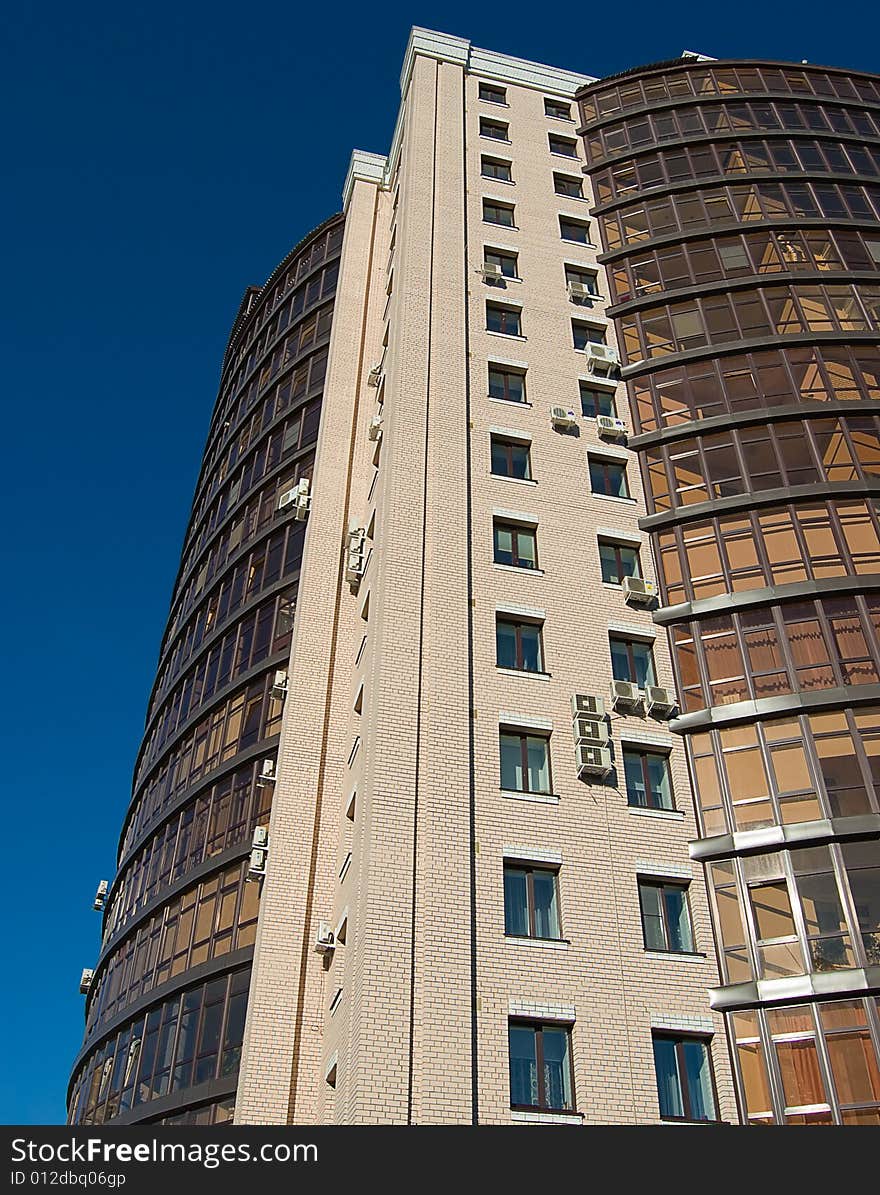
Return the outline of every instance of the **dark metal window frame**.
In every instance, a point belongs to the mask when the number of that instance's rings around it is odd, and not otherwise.
[[[628,481],[626,463],[613,459],[592,455],[587,458],[591,481],[593,474],[593,467],[597,466],[600,470],[603,483],[603,489],[599,490],[592,489],[593,493],[611,497],[631,497]],[[611,483],[611,470],[619,470],[624,483],[622,495],[616,492]]]
[[[511,307],[500,304],[487,302],[486,307],[486,323],[487,331],[495,332],[500,334],[520,337],[523,335],[522,330],[521,309],[517,307]],[[494,329],[490,325],[490,315],[493,311],[498,314],[500,327]],[[514,327],[507,327],[511,323]]]
[[[712,1036],[703,1034],[690,1034],[659,1030],[654,1030],[652,1034],[652,1046],[655,1039],[675,1042],[677,1068],[682,1105],[686,1115],[679,1117],[661,1116],[662,1121],[698,1124],[719,1123],[717,1087],[711,1048]],[[713,1105],[715,1115],[712,1120],[696,1119],[691,1115],[692,1108],[690,1091],[687,1082],[687,1070],[685,1065],[683,1045],[690,1042],[700,1042],[705,1050],[708,1063]]]
[[[642,578],[639,546],[619,543],[611,540],[599,538],[598,543],[600,550],[600,569],[602,565],[601,548],[611,548],[614,553],[614,560],[617,573],[621,580],[615,583],[606,581],[603,571],[603,582],[607,584],[614,584],[621,586],[623,577],[629,575]],[[625,574],[623,566],[622,550],[627,550],[634,554],[636,570],[633,574]]]
[[[517,448],[525,451],[527,476],[520,480],[531,480],[530,442],[507,439],[499,436],[490,436],[490,462],[494,455],[494,448],[499,447],[504,449],[505,460],[507,468],[506,473],[497,473],[492,469],[492,475],[515,478],[516,474],[513,468],[513,449]]]
[[[577,151],[577,141],[573,138],[567,138],[554,133],[548,133],[548,144],[551,153],[561,156],[565,156],[576,160],[578,156]]]
[[[519,278],[518,271],[518,254],[515,252],[497,249],[488,245],[484,247],[484,264],[490,264],[493,257],[498,259],[497,263],[502,272],[502,278],[517,280]],[[505,269],[505,264],[512,265],[512,273],[507,273]]]
[[[500,520],[495,520],[493,524],[493,557],[495,553],[495,532],[499,529],[510,530],[512,541],[511,553],[514,561],[509,567],[525,568],[532,572],[539,569],[537,545],[537,532],[535,527],[529,527]],[[534,565],[519,556],[519,536],[521,532],[532,536],[534,551]],[[496,559],[495,563],[504,563]]]
[[[526,888],[528,935],[510,934],[505,924],[505,936],[520,939],[524,938],[546,941],[562,941],[559,890],[559,867],[550,865],[534,865],[511,858],[504,858],[503,871],[505,878],[509,872],[523,872],[526,877]],[[535,873],[552,877],[556,902],[556,935],[550,936],[539,935],[536,930],[534,879]]]
[[[488,139],[494,140],[505,143],[510,143],[509,132],[509,125],[508,123],[484,117],[481,117],[479,123],[479,135]],[[490,129],[501,131],[501,135],[493,131],[486,131]]]
[[[478,99],[485,102],[489,102],[507,106],[507,93],[506,88],[498,87],[492,85],[481,81],[478,86]]]
[[[489,396],[498,400],[523,404],[527,403],[525,371],[494,363],[490,361],[488,365],[489,385]],[[510,379],[514,377],[520,378],[522,397],[518,398],[511,397]],[[498,375],[501,380],[503,393],[500,397],[492,394],[492,374]]]
[[[567,175],[561,172],[554,172],[553,176],[554,182],[554,193],[565,197],[583,199],[584,197],[582,180],[574,176]]]
[[[494,158],[488,155],[481,155],[481,177],[490,178],[500,181],[512,182],[512,163],[507,160]],[[498,173],[495,168],[501,167],[505,173]],[[488,173],[486,169],[487,166],[491,168]]]
[[[538,653],[538,661],[540,666],[533,675],[545,674],[544,648],[543,644],[542,623],[525,619],[518,619],[501,614],[496,617],[496,666],[501,667],[507,667],[498,663],[497,656],[497,631],[499,626],[503,625],[514,628],[516,660],[514,670],[526,672],[533,672],[524,666],[524,656],[522,636],[523,628],[528,627],[537,631]]]
[[[499,745],[501,736],[519,739],[520,751],[520,759],[524,788],[505,790],[538,795],[549,795],[553,792],[552,769],[550,750],[550,735],[531,731],[524,731],[517,729],[506,728],[502,726],[499,733]],[[544,789],[533,789],[528,786],[530,782],[529,778],[528,743],[530,739],[539,740],[544,743],[546,756],[547,783],[548,787]]]
[[[571,105],[556,99],[544,97],[544,112],[545,116],[555,119],[571,121]],[[562,113],[559,109],[564,109],[564,116]]]
[[[625,649],[626,653],[629,676],[625,677],[614,677],[615,680],[628,681],[637,685],[637,669],[635,653],[633,649],[635,643],[647,648],[650,661],[649,675],[653,676],[654,680],[647,680],[646,684],[656,685],[656,670],[653,651],[653,642],[646,640],[634,639],[616,634],[609,634],[609,650],[612,644],[621,644]],[[612,651],[612,673],[614,656]]]
[[[588,221],[584,221],[564,216],[559,216],[560,239],[573,243],[588,245],[590,244],[590,226]],[[569,234],[575,230],[579,233],[583,232],[583,236],[573,236]]]
[[[646,807],[630,800],[630,795],[627,789],[627,796],[628,804],[635,807],[657,809],[667,811],[676,811],[675,795],[669,763],[670,756],[660,751],[646,751],[630,748],[623,748],[624,772],[625,778],[625,763],[628,756],[638,757],[640,764],[647,802]],[[667,807],[661,803],[651,784],[648,766],[648,757],[654,757],[664,760],[671,804]]]
[[[692,911],[690,906],[689,881],[673,881],[645,876],[638,876],[638,885],[640,912],[645,949],[654,952],[660,951],[672,954],[695,954]],[[691,941],[691,950],[679,950],[670,945],[670,933],[665,902],[661,896],[669,888],[684,894],[684,898]],[[661,894],[660,904],[661,922],[665,946],[660,948],[648,945],[645,923],[645,913],[641,890],[648,887],[658,889]]]
[[[484,199],[482,206],[482,216],[483,222],[492,224],[498,227],[516,229],[515,218],[515,205],[495,200]],[[495,218],[495,216],[502,213],[509,216],[509,223],[504,219]]]
[[[541,1112],[551,1114],[568,1114],[577,1112],[573,1050],[572,1022],[533,1021],[523,1018],[509,1018],[508,1027],[528,1028],[534,1031],[535,1049],[535,1061],[538,1083],[538,1104],[514,1104],[511,1098],[511,1109],[530,1112]],[[544,1071],[543,1032],[547,1029],[557,1031],[562,1030],[568,1035],[568,1057],[570,1076],[571,1105],[565,1108],[554,1108],[547,1105]]]

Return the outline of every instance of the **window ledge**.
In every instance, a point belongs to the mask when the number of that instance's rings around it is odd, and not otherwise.
[[[695,962],[700,962],[705,961],[707,956],[701,952],[652,951],[647,949],[643,952],[646,958],[654,960],[681,960]]]
[[[588,202],[587,197],[582,195],[571,195],[561,192],[554,192],[554,194],[561,198],[568,200],[579,202]]]
[[[524,479],[511,477],[501,474],[490,473],[489,476],[496,479],[504,482],[523,485],[533,487],[537,486],[537,481],[532,479]]]
[[[494,228],[502,228],[509,231],[520,231],[520,227],[513,224],[504,224],[483,218],[482,223],[487,226]]]
[[[543,577],[545,574],[543,569],[531,569],[518,566],[508,565],[497,562],[493,562],[493,567],[500,570],[513,572],[521,574]]]
[[[628,804],[627,809],[632,814],[682,822],[684,819],[684,812],[681,810],[672,810],[656,809]]]
[[[598,247],[593,243],[586,241],[573,240],[565,237],[561,237],[561,240],[566,244],[579,245],[587,249],[598,251]]]
[[[542,939],[544,938],[505,934],[505,941],[516,944],[526,944],[539,947],[560,950],[567,950],[570,945],[570,940],[566,939]]]
[[[561,152],[559,151],[550,150],[550,156],[557,158],[561,158],[570,162],[580,164],[580,160],[578,156]]]
[[[636,498],[627,498],[610,495],[601,494],[593,491],[590,491],[592,497],[599,499],[603,501],[607,501],[634,506],[638,504]]]
[[[511,1109],[511,1120],[516,1123],[561,1124],[583,1125],[584,1113],[562,1112],[538,1112],[524,1111]]]
[[[482,132],[479,135],[482,140],[487,140],[496,144],[512,145],[512,141],[508,138],[497,138]]]
[[[514,340],[524,342],[528,339],[524,335],[500,332],[486,328],[484,330],[487,335],[498,337],[508,340]]]
[[[480,177],[491,183],[496,183],[502,185],[515,186],[516,184],[515,180],[498,178],[494,176],[481,174]]]
[[[555,794],[550,794],[528,793],[515,790],[509,790],[499,789],[501,797],[535,803],[558,805],[560,800],[559,796]]]
[[[532,409],[534,405],[530,402],[499,398],[487,394],[487,399],[491,402],[504,404],[505,406],[526,409]]]
[[[496,665],[496,673],[502,675],[524,677],[550,682],[552,674],[548,672],[537,672],[524,669],[511,669]]]

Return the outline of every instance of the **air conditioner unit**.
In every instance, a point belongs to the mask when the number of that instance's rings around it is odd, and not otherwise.
[[[89,992],[92,982],[95,970],[86,968],[82,970],[79,989],[81,994],[86,994]]]
[[[670,715],[676,704],[675,696],[667,689],[657,686],[646,686],[645,693],[646,710],[650,714]]]
[[[599,720],[584,716],[578,716],[573,719],[573,736],[577,743],[585,743],[596,746],[606,746],[609,740],[608,730],[604,720]]]
[[[486,282],[499,281],[503,278],[503,272],[499,265],[492,263],[484,263],[480,271],[483,277]]]
[[[331,952],[335,949],[336,941],[333,931],[328,923],[321,921],[319,925],[314,948],[317,953],[325,955]]]
[[[256,881],[265,878],[268,853],[266,849],[262,848],[252,849],[249,858],[247,876],[247,881]]]
[[[282,493],[279,498],[277,508],[278,512],[294,507],[294,514],[297,521],[302,521],[307,517],[310,507],[310,479],[305,477],[300,479],[296,486]]]
[[[592,777],[605,777],[612,771],[611,752],[607,747],[595,746],[584,743],[578,743],[576,751],[579,778]]]
[[[355,592],[365,571],[365,529],[356,527],[349,532],[346,545],[345,578]]]
[[[628,428],[626,422],[617,417],[599,415],[596,421],[599,434],[610,438],[624,438],[628,433]]]
[[[382,435],[383,419],[382,415],[377,414],[373,416],[368,428],[368,439],[372,441],[379,441]]]
[[[625,602],[634,605],[651,605],[657,595],[656,587],[653,583],[642,578],[632,576],[623,578],[622,586]]]
[[[275,672],[271,693],[272,697],[279,699],[284,699],[288,692],[289,677],[286,670],[279,670]]]
[[[605,702],[600,696],[587,694],[574,694],[571,699],[572,717],[585,716],[597,719],[605,717]]]
[[[367,384],[372,387],[377,388],[380,382],[382,369],[381,362],[373,366],[368,373]]]
[[[588,342],[583,350],[590,366],[601,365],[608,367],[618,366],[620,362],[618,352],[614,347],[600,343]]]
[[[632,709],[637,707],[642,703],[643,693],[636,684],[627,681],[611,680],[611,698],[612,708],[617,711]]]
[[[577,419],[574,410],[558,406],[552,406],[550,410],[551,426],[558,428],[568,428],[577,425]]]
[[[105,908],[109,884],[107,880],[101,880],[98,885],[93,904],[94,911],[101,911]]]
[[[581,302],[590,300],[598,297],[590,289],[586,284],[575,281],[568,282],[568,292],[569,296],[572,300]]]
[[[269,842],[269,834],[267,826],[255,826],[252,838],[252,848],[268,850]]]
[[[274,759],[269,758],[263,760],[262,768],[257,780],[258,787],[265,787],[270,784],[274,784],[276,780]]]

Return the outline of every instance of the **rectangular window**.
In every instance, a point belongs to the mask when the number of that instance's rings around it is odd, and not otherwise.
[[[496,521],[493,528],[494,548],[494,562],[509,566],[531,569],[537,569],[536,530],[533,528]]]
[[[627,681],[636,684],[641,690],[648,685],[656,685],[656,679],[651,643],[610,636],[610,645],[613,676],[615,680]]]
[[[673,795],[669,769],[668,756],[658,753],[623,750],[624,768],[628,804],[636,807],[670,810],[674,809]]]
[[[521,323],[521,312],[519,308],[510,307],[492,303],[487,303],[486,308],[487,330],[508,335],[522,336]]]
[[[514,206],[484,199],[483,204],[483,222],[511,228],[515,227],[514,222]]]
[[[507,123],[480,117],[479,126],[480,135],[487,138],[505,142],[509,141],[508,133],[509,127]]]
[[[654,1033],[653,1046],[660,1112],[662,1120],[713,1121],[717,1119],[708,1044],[708,1039]]]
[[[502,437],[491,436],[491,471],[494,475],[510,477],[525,480],[531,480],[530,463],[530,444],[517,441],[509,440]]]
[[[600,415],[612,417],[616,417],[616,407],[613,391],[592,387],[586,382],[579,383],[582,414],[587,417],[595,418]]]
[[[653,951],[692,953],[694,948],[687,893],[687,887],[683,885],[649,880],[639,880],[640,907],[645,949]]]
[[[479,100],[500,104],[506,104],[506,89],[482,82],[479,85]]]
[[[484,263],[488,265],[494,265],[499,268],[503,277],[514,279],[518,278],[517,269],[517,255],[486,247],[484,251]]]
[[[551,154],[552,153],[574,158],[577,158],[577,145],[576,140],[552,134],[548,134],[548,141]]]
[[[571,120],[571,110],[570,105],[556,99],[544,98],[544,111],[546,116],[558,119]]]
[[[615,585],[621,585],[625,577],[641,577],[639,549],[631,546],[599,540],[599,552],[603,582]]]
[[[500,736],[500,786],[505,791],[541,794],[550,794],[551,788],[549,749],[549,740],[546,736],[501,731]]]
[[[626,468],[624,464],[615,460],[589,456],[589,470],[591,489],[594,494],[608,496],[628,498],[629,494],[626,475]]]
[[[589,343],[606,345],[606,334],[604,329],[576,321],[572,321],[572,334],[574,349],[583,350]]]
[[[481,176],[508,182],[512,181],[511,166],[511,162],[506,160],[502,160],[486,156],[481,156]]]
[[[490,363],[488,368],[489,394],[490,398],[513,402],[524,403],[526,399],[525,376],[523,372],[513,369]]]
[[[589,244],[589,226],[587,222],[572,219],[572,218],[560,216],[559,220],[561,239],[582,244]]]
[[[560,930],[557,894],[557,874],[555,870],[536,868],[523,864],[504,862],[504,890],[505,934],[509,936],[560,940]]]
[[[519,1109],[557,1111],[574,1110],[573,1079],[570,1036],[571,1032],[568,1026],[511,1021],[509,1025],[509,1051],[511,1106]]]
[[[496,662],[498,667],[529,672],[544,672],[543,662],[541,628],[540,624],[515,620],[499,617],[496,621]]]
[[[554,172],[553,176],[555,193],[561,195],[574,198],[583,198],[583,191],[582,180],[576,177]]]

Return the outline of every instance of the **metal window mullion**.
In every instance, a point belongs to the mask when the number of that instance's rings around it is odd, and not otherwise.
[[[829,843],[831,859],[840,902],[849,934],[856,956],[856,966],[863,968],[869,966],[859,923],[857,909],[849,882],[849,873],[844,862],[842,845],[838,843]]]
[[[529,771],[528,766],[528,736],[524,734],[520,736],[521,756],[521,764],[523,772],[523,792],[531,792]]]
[[[532,868],[525,868],[527,895],[527,909],[529,932],[529,937],[536,937],[535,901],[534,890],[534,873]]]
[[[779,852],[780,856],[792,911],[792,916],[802,955],[802,961],[805,965],[805,974],[811,974],[814,970],[804,914],[790,851],[784,850]]]
[[[543,1026],[535,1026],[535,1042],[536,1062],[538,1085],[538,1107],[543,1108],[547,1108],[544,1069]]]

